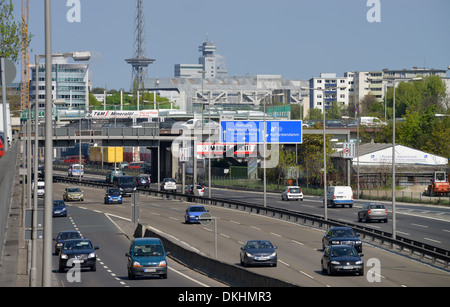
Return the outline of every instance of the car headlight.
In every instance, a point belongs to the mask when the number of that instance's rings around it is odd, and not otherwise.
[[[355,241],[355,244],[359,245],[362,244],[362,241]]]
[[[140,263],[136,261],[133,262],[133,267],[141,267]]]
[[[88,257],[89,258],[95,258],[96,257],[96,253],[94,252],[93,252],[89,254]]]
[[[61,259],[68,259],[68,256],[65,254],[61,254],[60,258],[61,256]]]
[[[134,187],[133,190],[136,191],[136,187]]]
[[[271,254],[270,257],[274,257],[278,254],[275,252]]]
[[[246,253],[247,257],[253,257],[253,255],[251,253],[247,252]]]
[[[338,244],[341,242],[337,241],[330,241],[330,244]]]
[[[160,261],[158,265],[159,267],[163,267],[167,265],[165,260],[161,261]]]
[[[355,263],[356,265],[360,265],[364,263],[363,262],[361,259],[360,261],[356,261]]]
[[[331,261],[330,263],[334,265],[338,265],[341,264],[337,261]]]

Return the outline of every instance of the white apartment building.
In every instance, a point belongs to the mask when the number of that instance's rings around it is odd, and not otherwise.
[[[350,86],[348,77],[337,77],[335,73],[321,73],[319,77],[314,77],[309,80],[310,96],[310,108],[318,108],[322,110],[327,109],[331,106],[333,102],[337,102],[342,104],[347,105],[349,100],[348,98],[349,94]]]
[[[388,79],[409,79],[419,77],[427,77],[432,75],[436,75],[442,78],[446,85],[448,95],[450,90],[448,78],[446,78],[447,70],[442,70],[414,67],[411,69],[393,70],[385,69],[378,71],[367,71],[345,72],[343,77],[337,77],[335,73],[321,73],[318,77],[314,77],[309,80],[309,87],[316,90],[310,89],[310,108],[318,108],[323,110],[324,105],[327,110],[334,101],[347,105],[351,102],[355,101],[360,102],[365,96],[370,95],[375,97],[379,100],[383,99],[388,88],[392,86],[392,82]]]

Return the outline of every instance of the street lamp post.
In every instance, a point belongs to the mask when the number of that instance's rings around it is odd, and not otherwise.
[[[47,287],[51,287],[52,255],[52,223],[53,193],[52,185],[53,177],[53,162],[52,111],[52,57],[62,57],[67,58],[71,57],[76,61],[85,61],[90,59],[90,52],[72,52],[60,54],[52,54],[51,49],[51,37],[50,0],[46,0],[45,3],[45,179],[44,177],[46,191],[44,199],[44,224],[43,247],[42,286]],[[36,82],[39,80],[36,77]]]
[[[390,79],[388,78],[384,79],[393,83],[393,113],[392,117],[393,123],[393,130],[392,153],[392,220],[393,218],[392,227],[392,237],[395,241],[396,237],[396,201],[395,188],[396,190],[395,183],[396,178],[395,175],[395,149],[396,145],[395,134],[396,129],[395,127],[396,123],[395,112],[395,99],[396,83],[403,81],[419,81],[423,78],[419,77],[417,78]]]

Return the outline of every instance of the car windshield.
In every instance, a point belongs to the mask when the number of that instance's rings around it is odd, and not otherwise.
[[[119,189],[109,189],[108,192],[109,195],[120,195],[121,193]]]
[[[204,207],[200,206],[196,206],[194,207],[190,207],[189,210],[191,212],[205,212],[207,211]]]
[[[247,248],[254,249],[262,249],[273,248],[273,245],[268,241],[252,241],[248,243]]]
[[[165,183],[175,183],[175,180],[173,179],[164,179]]]
[[[135,245],[133,249],[133,256],[142,257],[157,256],[161,256],[164,254],[162,246],[160,245],[150,244],[152,245]]]
[[[124,176],[122,177],[117,177],[120,179],[118,179],[121,185],[122,184],[131,184],[135,183],[135,179],[133,177],[129,176]]]
[[[291,193],[300,193],[300,189],[298,188],[290,188],[289,191]]]
[[[138,178],[141,180],[149,180],[149,177],[147,176],[139,176]]]
[[[81,190],[78,188],[69,188],[66,190],[70,193],[81,193]]]
[[[63,246],[63,250],[77,250],[88,249],[92,249],[92,245],[90,241],[86,240],[82,240],[84,241],[66,241]]]
[[[384,205],[382,204],[370,204],[369,207],[371,209],[385,209]]]
[[[357,251],[353,248],[340,247],[338,248],[333,248],[331,252],[331,256],[336,257],[354,256],[358,256],[358,255]]]
[[[336,229],[332,231],[331,236],[334,237],[354,237],[356,236],[355,232],[351,229]]]
[[[63,240],[73,239],[77,239],[81,238],[81,235],[77,232],[64,232],[66,233],[61,233],[58,238],[58,239]]]
[[[61,207],[65,206],[65,205],[64,201],[60,200],[54,200],[53,203],[54,207]]]

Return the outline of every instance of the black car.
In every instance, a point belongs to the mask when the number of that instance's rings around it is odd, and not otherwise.
[[[82,238],[79,232],[75,230],[72,230],[68,231],[63,231],[58,233],[57,237],[53,239],[55,242],[54,250],[54,254],[57,255],[60,251],[64,242],[67,240],[78,239]]]
[[[132,176],[125,175],[123,176],[115,176],[113,180],[113,185],[120,190],[120,191],[123,196],[126,195],[130,195],[131,197],[131,193],[135,193],[136,191],[136,181],[134,177]]]
[[[354,247],[360,254],[362,251],[362,242],[360,238],[360,235],[355,232],[352,228],[346,227],[336,227],[328,229],[322,239],[322,248],[325,249],[329,245],[346,245]]]
[[[322,272],[327,272],[330,276],[336,273],[356,273],[363,277],[364,273],[364,261],[360,258],[364,255],[358,253],[354,247],[343,245],[335,245],[331,246],[327,246],[324,251],[321,261],[321,266]]]
[[[81,268],[88,268],[92,271],[96,271],[96,258],[97,258],[95,250],[100,248],[96,246],[93,246],[91,241],[87,239],[74,239],[64,241],[59,256],[59,272],[64,272],[66,268],[71,268],[75,266]]]
[[[263,240],[252,240],[247,242],[245,245],[241,247],[240,256],[240,261],[241,265],[245,266],[250,265],[264,265],[277,266],[277,256],[276,247],[272,245],[271,241]]]
[[[139,186],[146,187],[148,188],[150,186],[151,180],[149,175],[143,174],[139,174],[141,175],[136,176],[136,184],[139,188]]]

